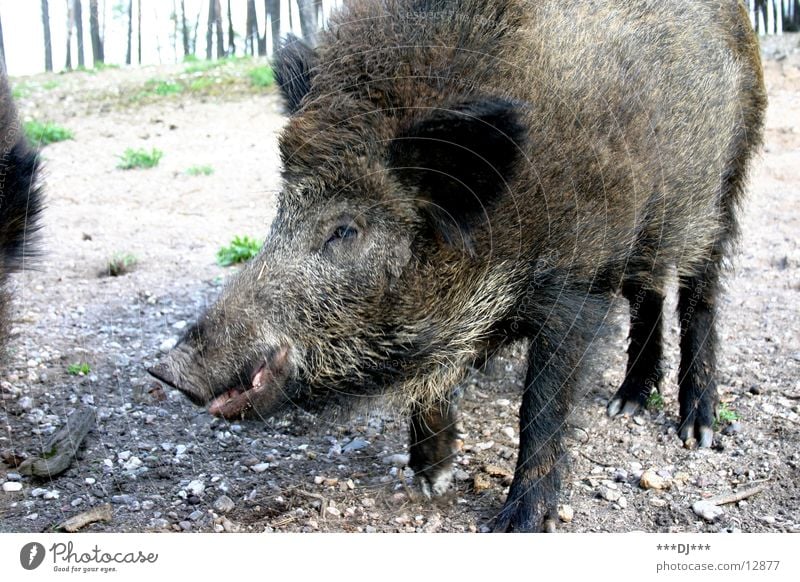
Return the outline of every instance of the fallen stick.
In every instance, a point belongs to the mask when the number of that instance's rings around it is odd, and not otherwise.
[[[93,428],[95,421],[95,412],[89,408],[84,408],[75,411],[67,420],[64,426],[51,437],[43,448],[39,457],[32,457],[21,463],[18,470],[25,475],[47,478],[52,478],[63,472],[70,466],[76,455],[79,448],[87,433]]]
[[[729,494],[725,494],[710,498],[705,501],[718,506],[738,502],[753,496],[761,492],[766,488],[766,484],[764,485],[760,485],[756,487],[735,492]]]
[[[111,522],[113,515],[111,504],[104,504],[74,516],[66,520],[58,526],[58,529],[73,533],[92,523],[103,521],[104,522]]]

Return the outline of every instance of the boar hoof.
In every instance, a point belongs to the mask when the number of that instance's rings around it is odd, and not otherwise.
[[[453,481],[453,470],[449,468],[432,474],[427,472],[415,475],[420,489],[424,496],[429,499],[436,497],[440,497],[447,493],[451,488]]]
[[[695,422],[693,418],[687,418],[682,424],[679,430],[680,437],[684,444],[688,448],[694,448],[695,443],[700,448],[710,448],[713,443],[714,432],[712,427]]]
[[[493,533],[510,533],[514,532],[523,533],[552,533],[556,531],[557,511],[555,490],[549,494],[543,491],[544,487],[526,487],[523,493],[515,494],[513,483],[508,499],[493,526]]]
[[[620,416],[633,416],[646,407],[646,404],[651,390],[650,386],[637,378],[631,377],[627,377],[607,406],[607,414],[611,417]]]

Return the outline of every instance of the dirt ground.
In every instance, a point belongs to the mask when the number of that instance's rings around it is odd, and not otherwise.
[[[0,464],[0,483],[21,482],[21,491],[0,491],[0,531],[51,531],[66,518],[110,502],[112,520],[87,526],[84,531],[353,531],[450,532],[485,531],[503,502],[516,455],[517,413],[522,375],[518,354],[508,354],[468,381],[463,411],[464,444],[457,461],[455,492],[435,504],[422,499],[405,469],[406,421],[390,410],[376,410],[338,426],[301,414],[269,424],[216,420],[175,392],[158,392],[146,372],[236,271],[215,264],[215,252],[235,235],[263,236],[273,215],[279,180],[276,135],[285,121],[273,90],[253,91],[240,84],[233,89],[199,96],[181,94],[140,101],[129,99],[149,79],[180,75],[180,66],[38,77],[17,81],[30,89],[19,100],[23,117],[53,120],[73,130],[74,139],[45,147],[47,210],[44,218],[42,259],[12,280],[17,299],[13,333],[0,377],[0,451],[32,456],[75,408],[94,407],[98,420],[71,468],[51,481],[24,477],[8,464]],[[627,307],[620,303],[572,417],[569,441],[571,468],[563,482],[561,532],[627,532],[800,531],[800,340],[800,246],[800,52],[797,35],[765,41],[765,65],[770,96],[765,149],[752,174],[751,195],[743,213],[743,240],[730,275],[721,315],[720,393],[725,406],[740,418],[721,432],[712,450],[685,450],[677,437],[677,316],[668,324],[668,374],[663,390],[665,407],[631,419],[607,419],[604,405],[623,378]],[[160,148],[165,156],[154,170],[117,170],[118,155],[127,147]],[[763,491],[742,501],[722,505],[723,514],[710,522],[692,510],[694,501],[758,487]],[[134,271],[121,277],[105,277],[110,256],[130,252],[139,260]],[[651,469],[660,479],[659,487],[643,488],[640,475]],[[214,167],[211,176],[188,176],[185,170],[200,164]],[[91,366],[88,375],[70,375],[67,366],[83,361]]]

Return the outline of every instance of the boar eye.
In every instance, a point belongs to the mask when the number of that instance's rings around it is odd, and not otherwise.
[[[357,229],[351,225],[341,225],[334,229],[334,230],[325,244],[328,245],[339,241],[343,241],[353,239],[358,235]]]

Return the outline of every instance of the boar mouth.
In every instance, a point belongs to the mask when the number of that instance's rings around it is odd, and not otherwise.
[[[259,360],[251,369],[252,373],[245,372],[238,374],[238,385],[221,391],[199,390],[194,382],[188,381],[184,378],[176,378],[172,367],[167,361],[148,369],[148,373],[157,379],[181,391],[194,403],[201,406],[208,404],[208,413],[230,420],[242,418],[256,418],[265,413],[270,414],[291,399],[284,389],[290,377],[292,368],[289,359],[289,347],[281,346]],[[249,383],[244,379],[249,377]]]

